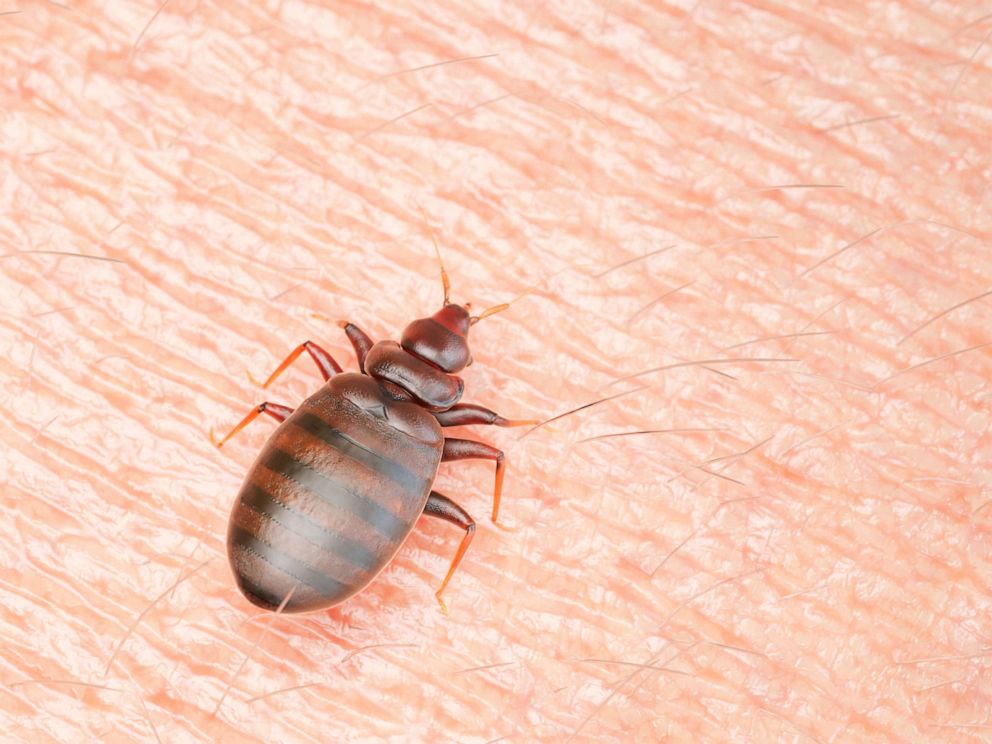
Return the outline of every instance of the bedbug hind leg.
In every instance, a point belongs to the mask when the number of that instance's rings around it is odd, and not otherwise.
[[[494,460],[496,464],[494,493],[493,500],[492,521],[497,524],[505,466],[505,456],[502,451],[485,443],[477,441],[445,437],[442,455],[442,462],[466,459],[483,459]]]
[[[426,505],[423,512],[424,515],[442,519],[452,523],[464,529],[465,533],[441,585],[435,595],[443,611],[447,611],[441,596],[454,574],[474,536],[475,530],[475,522],[464,509],[447,497],[435,491],[431,491]]]
[[[313,342],[308,340],[296,347],[262,385],[265,389],[305,351],[310,355],[318,367],[325,381],[335,374],[341,373],[342,369],[328,352]]]
[[[293,411],[290,407],[266,401],[257,406],[251,411],[221,440],[215,443],[217,447],[221,447],[230,439],[263,413],[265,413],[280,422],[284,421]],[[211,432],[211,438],[213,441],[213,436]]]
[[[373,341],[365,332],[349,321],[339,321],[338,324],[345,332],[354,349],[361,373],[365,373],[365,369],[364,364],[366,356],[373,345]]]
[[[469,425],[492,425],[504,427],[512,427],[538,424],[539,420],[511,420],[503,417],[491,410],[476,404],[465,403],[455,405],[445,411],[434,413],[435,418],[442,427]]]

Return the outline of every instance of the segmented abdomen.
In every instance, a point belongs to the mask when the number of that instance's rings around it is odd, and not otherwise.
[[[444,439],[439,426],[430,414],[412,403],[398,402],[385,395],[377,382],[363,375],[345,374],[337,376],[299,407],[273,434],[248,474],[233,511],[228,534],[228,554],[239,588],[252,603],[273,610],[289,597],[282,612],[306,612],[336,605],[368,584],[395,554],[424,508],[440,459]]]

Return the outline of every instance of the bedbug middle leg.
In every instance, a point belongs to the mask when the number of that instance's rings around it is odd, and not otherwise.
[[[261,414],[265,413],[280,422],[284,421],[294,410],[282,405],[266,401],[257,406],[244,417],[223,439],[216,443],[217,447],[222,447],[225,443],[244,428]]]
[[[313,342],[308,340],[296,347],[262,385],[265,389],[305,351],[309,353],[318,367],[325,381],[337,373],[341,373],[342,369],[328,352]]]
[[[495,483],[493,501],[492,522],[497,523],[505,466],[505,456],[502,451],[485,443],[477,441],[445,437],[442,455],[442,462],[466,459],[487,459],[496,461]]]
[[[538,424],[539,420],[511,420],[503,417],[491,410],[480,405],[467,403],[459,403],[444,411],[433,414],[439,424],[443,427],[467,425],[492,425],[504,427],[512,427]]]
[[[441,595],[454,574],[474,536],[475,530],[475,522],[464,509],[447,497],[436,491],[431,491],[423,512],[425,516],[437,517],[461,527],[465,530],[465,534],[450,565],[449,569],[440,587],[435,595],[442,608],[445,608]]]

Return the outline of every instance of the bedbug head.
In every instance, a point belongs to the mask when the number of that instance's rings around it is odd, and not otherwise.
[[[470,327],[481,320],[508,308],[510,304],[503,304],[492,307],[476,316],[471,315],[471,304],[460,305],[450,302],[450,283],[434,232],[430,231],[439,266],[443,289],[443,307],[428,318],[422,318],[414,321],[405,328],[401,337],[401,346],[408,352],[438,367],[446,373],[457,372],[472,363],[467,337]],[[428,221],[426,215],[420,208],[426,225]]]
[[[429,317],[416,320],[409,324],[404,330],[401,337],[401,346],[410,353],[438,367],[446,373],[455,373],[472,363],[467,337],[472,321],[468,307],[447,302],[440,310]]]

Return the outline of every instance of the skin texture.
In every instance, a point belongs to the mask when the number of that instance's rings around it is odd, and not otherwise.
[[[0,534],[0,731],[20,742],[274,741],[979,742],[990,736],[989,698],[992,345],[992,196],[989,153],[992,21],[980,4],[951,2],[492,4],[173,3],[6,4],[0,17],[0,240],[0,393],[4,521]],[[450,430],[503,447],[509,457],[500,531],[489,523],[492,463],[445,463],[435,487],[466,507],[480,527],[440,611],[433,597],[462,532],[426,518],[373,586],[338,609],[297,618],[260,613],[237,593],[223,553],[228,513],[246,470],[274,424],[263,418],[219,451],[210,443],[263,399],[296,406],[320,381],[305,358],[266,392],[254,384],[307,337],[356,369],[337,319],[352,319],[379,341],[439,308],[442,293],[427,224],[436,232],[452,282],[452,300],[481,309],[531,293],[473,328],[465,397],[512,418],[548,418],[609,395],[621,396],[536,429]],[[598,435],[678,429],[597,440]]]

